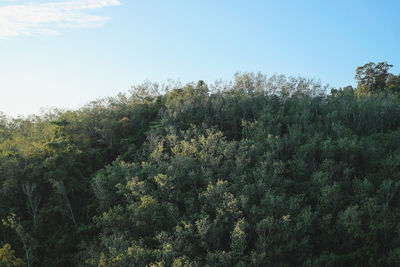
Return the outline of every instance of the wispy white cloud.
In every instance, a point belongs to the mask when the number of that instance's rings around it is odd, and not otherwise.
[[[25,35],[50,34],[58,33],[60,28],[73,27],[80,28],[95,27],[102,26],[108,17],[90,14],[89,12],[94,9],[99,9],[112,6],[117,6],[121,5],[120,0],[68,0],[70,1],[47,2],[43,3],[33,2],[25,4],[14,4],[9,3],[0,7],[0,39],[6,39],[14,36]]]

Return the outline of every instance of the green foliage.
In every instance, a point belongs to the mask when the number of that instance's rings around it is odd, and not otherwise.
[[[0,235],[4,247],[0,249],[0,266],[21,266],[23,258],[27,266],[359,266],[398,266],[400,262],[400,121],[399,77],[388,72],[391,65],[384,63],[369,63],[357,69],[358,86],[330,90],[311,80],[249,73],[236,74],[232,82],[209,85],[202,81],[185,85],[173,84],[161,88],[155,84],[147,83],[136,87],[128,94],[93,102],[76,111],[52,111],[41,116],[13,119],[0,114],[0,216],[3,220]]]
[[[14,252],[9,244],[5,244],[1,249],[0,247],[0,267],[21,267],[25,266],[25,262],[22,259],[15,257]]]
[[[360,94],[368,94],[380,92],[389,89],[392,91],[398,91],[400,87],[399,86],[399,78],[393,75],[388,72],[393,65],[388,64],[385,62],[380,62],[376,64],[370,61],[369,63],[357,68],[355,77],[358,82],[357,91]]]

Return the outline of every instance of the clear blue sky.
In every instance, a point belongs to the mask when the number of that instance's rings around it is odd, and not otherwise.
[[[235,71],[258,71],[268,74],[283,74],[316,78],[335,87],[353,84],[355,68],[370,61],[386,61],[394,65],[392,73],[400,73],[400,1],[336,0],[273,1],[199,0],[164,1],[106,0],[0,0],[0,110],[10,115],[38,113],[40,107],[78,108],[91,100],[127,91],[131,86],[147,80],[164,81],[170,78],[186,82],[202,79],[209,82],[219,79],[231,79]]]

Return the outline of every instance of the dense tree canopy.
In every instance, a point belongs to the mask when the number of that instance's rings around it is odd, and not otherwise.
[[[11,118],[0,113],[0,215],[3,223],[0,227],[0,266],[309,266],[400,266],[400,76],[388,72],[391,65],[384,63],[369,63],[356,70],[357,88],[347,87],[331,90],[312,80],[250,73],[236,74],[232,82],[175,84],[162,87],[148,82],[134,88],[131,93],[96,101],[76,111],[53,110],[42,115],[25,118]]]

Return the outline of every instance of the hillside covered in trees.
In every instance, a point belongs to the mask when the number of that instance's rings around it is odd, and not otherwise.
[[[76,111],[53,110],[43,114],[26,118],[10,118],[3,114],[0,120],[0,266],[278,266],[400,266],[400,76],[389,73],[391,65],[384,63],[369,63],[356,70],[357,88],[330,89],[308,79],[247,73],[235,75],[233,82],[218,82],[211,86],[201,81],[184,85],[160,86],[148,83],[133,88],[132,92],[93,102]]]

